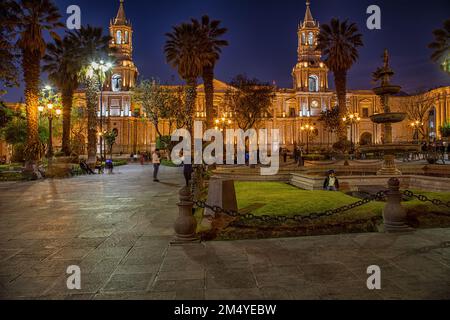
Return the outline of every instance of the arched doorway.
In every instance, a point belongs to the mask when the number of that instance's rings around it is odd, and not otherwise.
[[[435,107],[432,107],[428,115],[428,133],[430,141],[432,141],[436,138],[437,134],[436,121],[436,111]]]
[[[372,134],[368,132],[366,132],[362,134],[360,138],[360,145],[363,146],[369,145],[372,144],[373,138]]]

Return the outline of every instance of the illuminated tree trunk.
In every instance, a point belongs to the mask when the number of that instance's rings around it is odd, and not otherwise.
[[[63,115],[63,124],[62,147],[62,152],[67,156],[71,155],[70,139],[71,133],[71,115],[73,100],[73,91],[68,89],[64,89],[62,93]]]
[[[213,82],[214,78],[214,66],[210,67],[203,67],[203,76],[205,96],[206,114],[206,129],[210,129],[214,128],[214,119],[215,115],[214,104],[214,86]]]
[[[187,128],[191,134],[192,138],[193,136],[193,122],[195,105],[197,94],[197,82],[195,78],[187,80],[185,108],[187,120]]]
[[[187,129],[191,135],[191,151],[192,161],[194,161],[194,157],[195,151],[194,146],[195,146],[193,122],[194,115],[195,103],[197,95],[197,83],[195,78],[187,80],[186,95],[186,109],[187,125]],[[194,199],[198,200],[200,195],[203,183],[202,175],[203,169],[203,165],[194,165],[194,162],[192,162],[193,166],[192,187],[192,191]]]
[[[89,78],[85,80],[86,90],[86,99],[88,122],[88,159],[87,163],[90,165],[95,165],[96,161],[97,149],[97,110],[98,100],[97,87],[97,83],[96,79]]]
[[[41,57],[39,53],[26,50],[23,51],[22,65],[24,72],[25,89],[24,93],[25,97],[27,124],[27,142],[25,151],[26,169],[27,172],[38,175],[36,166],[42,155],[42,147],[39,139],[38,126],[38,114],[39,92],[40,62]]]
[[[346,90],[347,92],[346,84],[346,80],[347,72],[344,70],[339,70],[334,72],[336,91],[338,101],[339,119],[344,118],[347,112],[346,97]],[[339,125],[337,129],[337,133],[339,141],[348,141],[347,132],[345,125],[342,121],[339,121]]]

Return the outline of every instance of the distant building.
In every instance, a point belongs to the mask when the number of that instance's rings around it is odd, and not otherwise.
[[[320,28],[319,22],[313,19],[309,1],[307,1],[305,15],[297,30],[298,37],[297,60],[292,70],[293,84],[292,88],[277,88],[270,118],[263,119],[259,127],[269,128],[279,128],[283,147],[291,148],[296,144],[306,144],[306,135],[301,129],[304,124],[313,124],[316,129],[311,140],[312,149],[323,149],[335,142],[335,137],[323,129],[323,124],[318,121],[322,111],[329,109],[338,104],[335,92],[329,89],[329,70],[321,60],[321,52],[315,49]],[[133,25],[126,17],[123,0],[121,0],[116,18],[111,21],[109,28],[112,39],[110,46],[116,49],[115,57],[117,62],[105,86],[102,103],[99,103],[99,109],[104,119],[103,128],[117,131],[118,137],[113,152],[126,154],[152,150],[155,146],[157,133],[150,121],[141,120],[139,106],[133,104],[132,91],[136,84],[138,74],[138,70],[133,61]],[[366,90],[349,90],[347,96],[347,112],[356,113],[362,118],[353,131],[354,142],[364,144],[379,143],[383,141],[383,125],[376,125],[369,120],[371,115],[382,112],[379,97],[374,94],[370,88]],[[441,87],[428,92],[422,96],[434,101],[426,113],[425,126],[429,139],[440,138],[439,128],[445,123],[450,121],[450,87]],[[223,82],[215,79],[214,84],[215,93],[214,104],[220,116],[229,116],[232,112],[223,109],[222,100],[229,86]],[[414,133],[409,120],[402,123],[393,125],[394,142],[412,141]],[[205,120],[205,97],[203,85],[199,85],[195,114],[197,120]],[[74,108],[85,109],[84,93],[80,92],[75,98]],[[391,99],[391,111],[398,111],[400,104],[407,98],[398,96]],[[173,128],[169,128],[169,124],[163,121],[160,125],[160,131],[165,135],[170,135]]]

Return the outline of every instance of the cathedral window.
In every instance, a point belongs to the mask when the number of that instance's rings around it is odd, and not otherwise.
[[[318,92],[319,90],[319,80],[317,76],[316,75],[312,75],[310,76],[309,77],[309,91],[312,92]]]
[[[306,37],[305,33],[302,33],[302,43],[303,45],[306,44]]]
[[[311,31],[308,35],[308,43],[311,47],[314,43],[314,36],[312,32]]]
[[[129,32],[127,31],[125,31],[125,41],[124,39],[125,43],[129,43]]]
[[[111,83],[112,87],[112,91],[115,92],[121,91],[122,84],[122,80],[121,75],[117,74],[116,74],[112,76],[112,81]]]
[[[122,44],[122,33],[119,29],[119,31],[117,31],[116,36],[116,44],[120,44],[118,45]]]

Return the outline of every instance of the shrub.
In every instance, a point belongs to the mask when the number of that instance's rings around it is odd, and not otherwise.
[[[350,150],[352,145],[350,141],[346,140],[344,141],[339,141],[333,144],[333,150],[337,151],[338,152],[345,153],[345,152]]]
[[[450,137],[450,123],[445,123],[440,129],[440,131],[443,137],[448,138],[446,137]]]
[[[170,160],[164,159],[162,160],[161,161],[161,165],[168,167],[180,167],[176,165]]]

